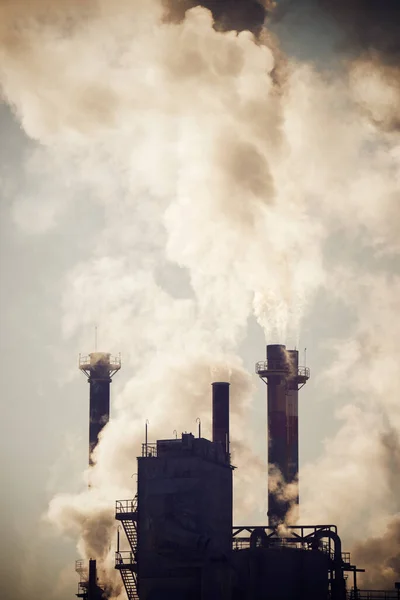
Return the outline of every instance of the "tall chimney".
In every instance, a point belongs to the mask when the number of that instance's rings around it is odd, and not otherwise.
[[[267,360],[256,364],[256,372],[268,386],[268,403],[267,407],[268,423],[268,462],[271,468],[276,467],[282,476],[283,484],[289,484],[295,481],[298,476],[299,465],[298,456],[298,391],[305,384],[309,377],[309,370],[298,366],[298,350],[286,350],[285,345],[267,345]],[[293,502],[285,501],[279,498],[279,485],[277,489],[276,474],[273,470],[269,472],[268,485],[268,509],[269,525],[274,527],[285,521],[286,515]],[[298,495],[294,501],[297,505],[299,501]]]
[[[98,596],[97,591],[97,567],[96,560],[90,559],[89,561],[88,594],[88,600],[96,600],[96,596]]]
[[[230,384],[226,382],[214,382],[212,385],[212,436],[213,442],[220,442],[227,457],[229,456],[229,388]]]
[[[121,361],[120,357],[112,357],[111,354],[102,352],[95,352],[85,356],[79,356],[79,369],[87,376],[90,387],[89,416],[89,466],[93,465],[92,454],[98,442],[100,433],[109,420],[110,412],[110,385],[115,374],[121,367]]]

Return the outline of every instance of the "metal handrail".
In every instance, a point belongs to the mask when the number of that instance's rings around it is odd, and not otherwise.
[[[351,556],[350,552],[342,552],[342,561],[347,564],[350,564],[351,562]]]
[[[143,443],[142,446],[142,457],[153,457],[153,458],[157,457],[157,443]]]
[[[87,561],[81,560],[83,559],[79,559],[75,561],[75,571],[79,573],[83,571],[87,571],[88,569],[86,562]]]
[[[116,368],[120,368],[121,366],[121,356],[111,355],[110,355],[108,364],[112,367]],[[91,366],[91,360],[90,355],[79,355],[79,366]]]
[[[135,496],[136,497],[132,499],[122,500],[117,500],[116,503],[116,514],[127,513],[133,513],[137,511],[137,497]]]
[[[282,537],[274,536],[274,533],[266,533],[266,539],[268,546],[278,548],[295,548],[307,550],[311,550],[313,548],[312,543],[313,538],[311,536],[316,532],[321,530],[321,527],[317,528],[312,526],[304,527],[291,526],[292,529],[311,529],[313,530],[311,534],[304,535],[304,531],[301,531],[301,535],[286,536]],[[247,537],[238,537],[234,532],[232,540],[232,549],[235,551],[248,548],[250,547],[250,535]],[[329,543],[322,543],[319,548],[324,554],[328,555],[331,560],[334,560],[335,555],[331,548]],[[342,552],[342,560],[344,564],[350,564],[350,552]],[[332,531],[333,526],[329,526],[329,530]],[[269,528],[260,528],[265,531]],[[328,530],[328,526],[323,528]]]
[[[396,600],[399,598],[399,594],[397,590],[354,590],[354,588],[350,590],[349,599],[352,600]]]
[[[134,553],[131,551],[117,551],[115,554],[115,567],[117,568],[122,566],[133,567],[136,563]]]
[[[290,532],[291,536],[280,536],[275,527],[271,526],[248,526],[250,525],[234,526],[232,529],[233,538],[234,537],[244,532],[251,534],[255,529],[262,529],[270,536],[280,539],[284,538],[289,539],[293,539],[293,541],[300,541],[303,539],[307,541],[316,533],[321,530],[328,530],[337,533],[337,526],[332,524],[328,524],[326,525],[288,525],[284,527]]]
[[[257,362],[255,366],[255,370],[256,374],[269,371],[273,372],[280,373],[290,374],[291,367],[286,363],[280,363],[277,368],[277,364],[276,361],[273,361],[273,366],[269,367],[269,361],[267,360]],[[297,376],[309,379],[310,377],[310,370],[308,367],[300,366],[297,369]]]

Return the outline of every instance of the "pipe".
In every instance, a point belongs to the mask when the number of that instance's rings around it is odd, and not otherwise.
[[[96,560],[90,559],[89,562],[89,567],[88,590],[88,600],[95,600],[97,593],[97,569]]]
[[[213,442],[221,444],[227,458],[229,457],[229,449],[230,445],[229,434],[229,388],[230,384],[226,382],[214,382],[212,385],[212,436]]]
[[[339,536],[336,532],[324,529],[326,530],[318,530],[314,535],[312,539],[319,543],[322,538],[330,538],[334,543],[334,565],[335,579],[332,583],[332,600],[346,600],[346,594],[345,581],[343,577],[343,572],[342,549],[341,540]]]
[[[287,354],[289,373],[286,386],[286,416],[287,438],[287,462],[286,481],[290,483],[298,481],[299,467],[299,436],[298,413],[298,383],[297,378],[299,362],[297,350],[288,350]],[[294,501],[299,506],[299,494],[297,490],[297,496]]]

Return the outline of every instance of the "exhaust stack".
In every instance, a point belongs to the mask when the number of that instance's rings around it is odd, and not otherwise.
[[[110,385],[115,374],[121,367],[121,357],[112,357],[111,354],[102,352],[95,352],[85,356],[79,356],[79,369],[87,376],[90,387],[89,416],[89,466],[93,466],[92,454],[98,442],[100,433],[104,426],[108,423],[110,414]]]
[[[285,521],[286,514],[293,504],[299,505],[299,496],[290,502],[279,498],[280,481],[277,485],[274,467],[278,469],[282,477],[282,485],[293,483],[298,476],[299,467],[298,448],[298,391],[304,386],[310,375],[307,367],[298,367],[298,350],[286,350],[285,345],[267,345],[267,360],[256,363],[256,372],[259,376],[268,386],[268,402],[267,406],[268,424],[268,461],[269,465],[268,492],[268,511],[269,525],[274,527]]]
[[[227,458],[229,457],[229,447],[230,443],[229,436],[229,388],[230,384],[226,382],[214,382],[212,385],[212,438],[213,442],[220,442]]]

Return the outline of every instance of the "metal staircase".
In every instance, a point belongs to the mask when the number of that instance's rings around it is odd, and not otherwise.
[[[136,563],[132,552],[123,552],[117,551],[116,553],[115,568],[120,571],[126,592],[129,600],[139,600],[139,597],[137,589]]]
[[[136,523],[133,521],[126,519],[120,519],[122,523],[125,533],[130,545],[133,554],[136,556],[137,544],[137,534]]]
[[[78,592],[76,596],[85,600],[88,598],[88,585],[89,585],[88,581],[89,577],[88,568],[86,561],[80,560],[75,560],[75,569],[76,573],[78,573],[80,580],[78,584]]]
[[[139,600],[137,580],[137,562],[136,558],[137,548],[137,496],[132,500],[124,500],[116,501],[116,519],[121,522],[125,533],[130,545],[131,551],[125,552],[117,550],[115,560],[115,568],[120,571],[127,595],[128,600]]]

